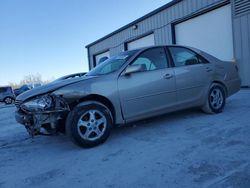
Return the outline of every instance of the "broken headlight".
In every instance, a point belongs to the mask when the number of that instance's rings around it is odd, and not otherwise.
[[[52,97],[48,95],[44,95],[44,96],[39,97],[31,100],[22,104],[21,107],[23,109],[27,111],[33,112],[37,112],[44,111],[51,108],[52,106],[53,108],[53,99]]]

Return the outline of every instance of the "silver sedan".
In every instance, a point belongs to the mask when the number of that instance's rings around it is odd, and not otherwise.
[[[24,125],[28,131],[33,136],[39,134],[51,134],[65,129],[74,142],[84,147],[92,147],[104,142],[109,136],[112,126],[121,125],[131,122],[183,109],[197,107],[201,108],[205,113],[219,113],[223,111],[226,103],[226,98],[240,90],[241,81],[239,77],[237,64],[233,62],[228,62],[222,61],[204,52],[197,49],[181,46],[156,46],[152,47],[129,51],[124,52],[105,61],[93,69],[83,77],[69,79],[51,83],[29,91],[17,97],[16,104],[17,108],[16,117],[17,121]]]

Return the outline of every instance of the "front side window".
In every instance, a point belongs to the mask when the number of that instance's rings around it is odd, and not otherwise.
[[[164,48],[155,48],[147,50],[139,55],[140,56],[136,58],[135,61],[133,61],[132,65],[143,65],[145,71],[149,71],[153,70],[162,69],[167,67],[167,60]]]
[[[197,54],[194,52],[186,48],[180,47],[169,47],[169,50],[171,54],[175,67],[185,66],[190,65],[200,64],[207,63],[206,61]]]

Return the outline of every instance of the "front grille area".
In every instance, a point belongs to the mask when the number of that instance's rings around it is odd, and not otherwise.
[[[22,101],[20,100],[15,100],[15,106],[18,108],[20,108],[20,106],[22,103]]]

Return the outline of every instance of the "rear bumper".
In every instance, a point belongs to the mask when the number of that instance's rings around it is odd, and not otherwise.
[[[226,82],[227,88],[227,93],[228,97],[239,91],[241,87],[241,80],[239,79],[233,79],[235,80],[230,80]]]

